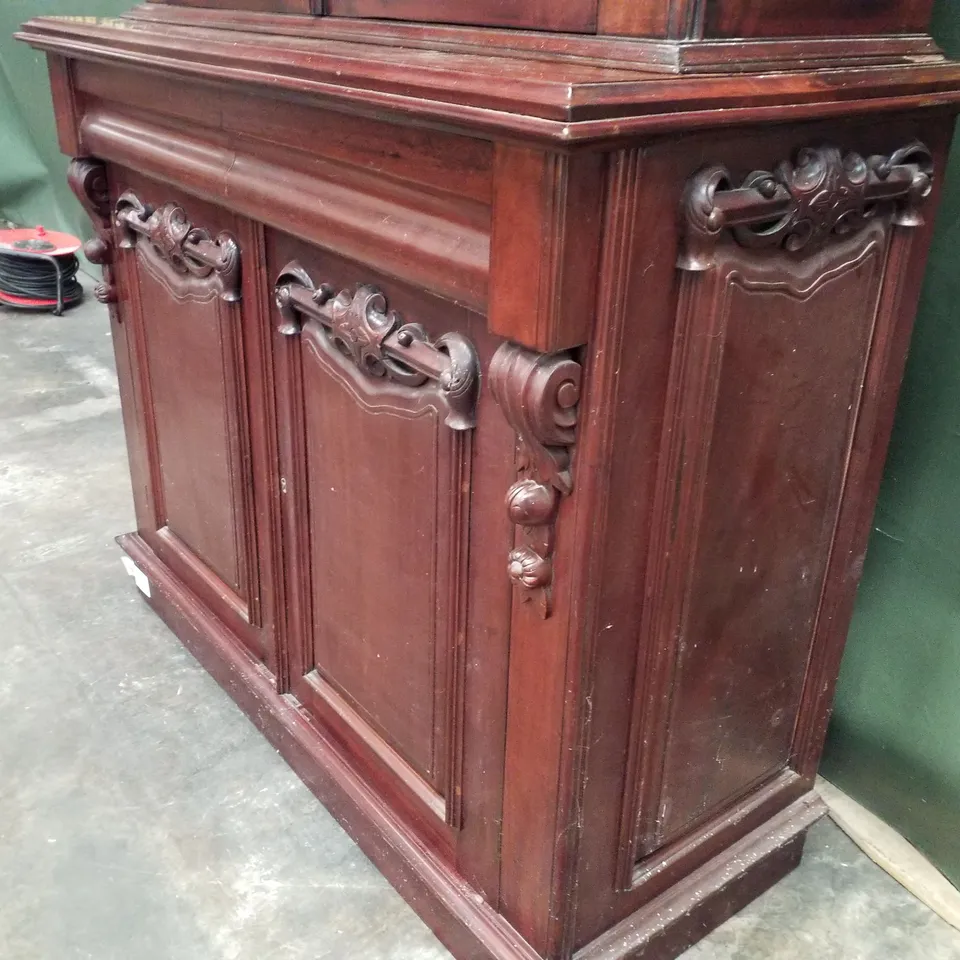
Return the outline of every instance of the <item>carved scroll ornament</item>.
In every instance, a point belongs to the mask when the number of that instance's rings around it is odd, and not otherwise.
[[[387,379],[408,387],[419,387],[430,381],[435,382],[449,412],[444,422],[453,430],[469,430],[475,426],[475,413],[480,381],[479,362],[473,344],[459,333],[448,333],[432,341],[419,323],[405,323],[397,311],[388,309],[385,295],[375,286],[365,285],[335,294],[332,285],[321,283],[318,287],[302,266],[294,261],[282,269],[275,286],[275,299],[282,318],[279,332],[289,336],[300,334],[302,316],[317,321],[330,345],[368,376]]]
[[[236,240],[229,232],[222,232],[214,239],[207,230],[193,226],[187,219],[185,211],[177,204],[169,202],[156,209],[144,204],[133,191],[127,190],[118,199],[114,220],[121,233],[120,248],[130,249],[136,246],[140,237],[147,241],[156,255],[178,276],[207,282],[217,290],[221,299],[227,302],[240,301],[240,251]]]
[[[95,286],[94,295],[99,302],[109,304],[116,302],[117,296],[112,278],[111,265],[113,261],[114,245],[111,229],[111,210],[105,165],[101,161],[91,158],[76,158],[71,161],[68,171],[68,183],[92,222],[97,236],[83,244],[84,254],[90,262],[102,266],[103,280]]]
[[[506,504],[509,517],[522,531],[518,544],[508,557],[508,574],[513,582],[524,591],[525,599],[538,598],[543,617],[549,616],[552,608],[553,556],[556,518],[561,499],[572,492],[571,448],[574,443],[581,381],[581,366],[567,353],[541,354],[507,342],[497,350],[490,364],[490,383],[492,392],[522,444],[517,479],[507,493]]]
[[[718,165],[705,167],[689,181],[681,204],[685,243],[677,265],[685,271],[703,271],[713,267],[715,247],[726,230],[738,244],[747,248],[778,248],[793,252],[814,250],[831,239],[855,233],[879,214],[893,211],[893,223],[909,227],[923,223],[919,208],[932,189],[933,167],[930,151],[916,140],[890,155],[865,158],[856,153],[843,154],[836,146],[824,145],[803,148],[797,153],[795,163],[784,161],[772,172],[754,171],[736,188],[727,169]]]

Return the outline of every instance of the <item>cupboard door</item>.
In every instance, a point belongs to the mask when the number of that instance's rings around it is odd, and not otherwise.
[[[464,756],[475,730],[481,740],[492,805],[498,805],[510,588],[503,564],[511,534],[502,506],[503,482],[513,471],[514,440],[499,419],[482,437],[478,422],[480,360],[493,350],[481,317],[395,282],[373,277],[369,270],[279,234],[268,239],[268,260],[275,287],[278,404],[288,581],[292,584],[286,640],[291,692],[376,783],[379,792],[449,841],[463,824]],[[475,476],[477,444],[486,444],[493,456],[483,477]],[[470,543],[493,532],[498,539],[475,563]],[[467,656],[477,679],[474,695],[469,693]],[[470,600],[482,595],[484,609]]]
[[[269,657],[263,630],[256,505],[251,460],[251,435],[248,407],[244,321],[248,314],[256,315],[256,304],[245,304],[241,288],[240,224],[231,214],[126,171],[113,170],[113,218],[119,244],[117,263],[121,291],[119,311],[131,349],[142,469],[135,470],[139,534],[176,575],[234,631],[260,660]]]

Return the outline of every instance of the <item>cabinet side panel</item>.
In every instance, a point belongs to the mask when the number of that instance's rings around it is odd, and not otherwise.
[[[588,425],[594,402],[613,413],[606,517],[599,517],[595,604],[584,626],[594,645],[577,877],[574,946],[586,956],[606,955],[586,947],[619,919],[642,925],[645,907],[811,791],[865,546],[910,328],[952,118],[934,111],[894,117],[881,128],[864,118],[739,131],[736,137],[693,137],[647,146],[635,195],[624,192],[624,215],[633,228],[618,238],[619,219],[610,215],[600,317],[616,336],[598,342],[588,377]],[[781,170],[809,144],[833,144],[866,157],[885,155],[917,139],[931,148],[934,190],[918,207],[868,207],[852,230],[822,235],[820,243],[780,246],[760,208],[754,236],[730,227],[710,233],[711,196],[702,208],[689,188],[711,176],[721,195],[763,170]],[[619,372],[607,401],[596,386],[609,369]],[[816,210],[835,210],[818,192]],[[646,936],[660,923],[651,912]]]
[[[756,272],[730,262],[716,304],[720,317],[716,335],[723,338],[713,388],[705,391],[701,410],[689,410],[684,438],[709,449],[699,505],[693,497],[689,509],[699,512],[696,549],[680,619],[674,692],[655,835],[662,843],[784,767],[788,759],[833,535],[876,311],[886,240],[881,228],[859,250],[848,248],[812,288],[792,277],[791,264],[771,259]],[[697,298],[690,312],[709,323],[711,309]],[[690,449],[676,479],[699,456]],[[803,265],[819,273],[820,263]],[[692,330],[692,339],[707,331]]]

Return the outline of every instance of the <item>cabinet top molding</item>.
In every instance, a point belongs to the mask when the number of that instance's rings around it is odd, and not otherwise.
[[[893,66],[857,66],[855,73],[840,67],[777,73],[754,63],[755,74],[669,76],[619,60],[570,55],[560,49],[547,60],[533,59],[514,48],[493,46],[425,49],[377,35],[360,43],[359,26],[344,40],[330,24],[297,23],[302,35],[264,39],[283,25],[255,31],[253,24],[214,29],[214,19],[191,24],[178,11],[161,14],[178,22],[145,19],[33,18],[16,36],[40,49],[77,59],[105,61],[210,83],[237,82],[258,87],[264,95],[278,97],[290,92],[359,109],[403,114],[476,132],[517,135],[562,144],[603,141],[640,133],[653,133],[761,121],[776,116],[777,122],[869,112],[960,104],[960,66],[937,57],[918,57],[919,62]],[[625,44],[632,49],[643,41],[578,38],[602,51]]]

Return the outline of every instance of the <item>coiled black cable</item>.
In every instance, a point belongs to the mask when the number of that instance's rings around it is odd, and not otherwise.
[[[61,309],[79,302],[83,294],[82,288],[77,278],[80,263],[74,253],[55,257],[45,256],[31,256],[2,252],[0,256],[0,301],[4,294],[29,302],[14,305],[31,309],[48,309],[53,305]],[[58,297],[58,272],[60,284]]]

